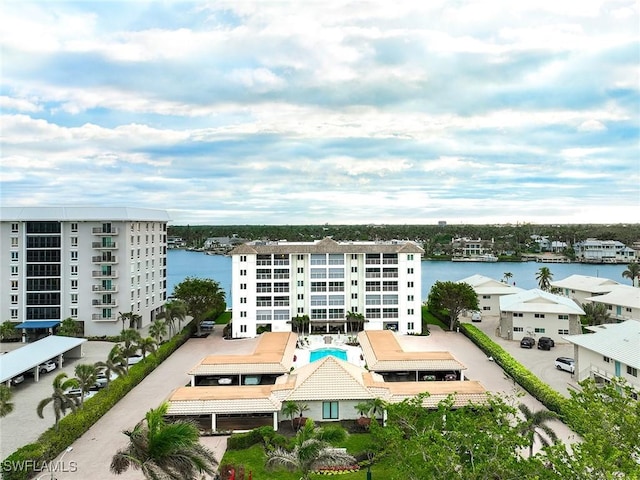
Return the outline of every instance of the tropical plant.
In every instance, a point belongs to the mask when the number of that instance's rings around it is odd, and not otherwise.
[[[163,312],[160,312],[157,316],[158,319],[164,319],[169,327],[169,335],[173,337],[175,329],[175,320],[178,320],[178,331],[182,330],[181,324],[185,319],[187,314],[185,304],[179,300],[173,300],[165,303]]]
[[[157,348],[157,344],[155,339],[150,337],[146,337],[139,340],[137,346],[145,359],[147,353],[154,353]]]
[[[149,335],[154,339],[157,344],[162,344],[163,337],[167,335],[167,325],[165,321],[159,320],[155,320],[149,328]]]
[[[44,418],[43,411],[46,406],[51,403],[52,405],[55,417],[55,425],[57,431],[58,423],[60,419],[68,410],[75,411],[77,408],[77,400],[69,396],[65,393],[69,389],[78,387],[78,381],[74,378],[67,378],[67,373],[60,373],[55,378],[53,382],[53,391],[50,396],[40,401],[37,407],[37,413],[40,418]]]
[[[197,334],[200,335],[200,322],[204,319],[206,315],[210,315],[215,318],[226,309],[225,293],[219,283],[210,279],[203,279],[191,277],[190,276],[174,287],[173,296],[184,303],[187,313],[195,320],[197,327]]]
[[[606,305],[602,303],[586,303],[582,304],[582,308],[585,313],[582,319],[582,324],[589,326],[603,325],[601,324],[613,323]]]
[[[12,396],[11,388],[4,384],[0,384],[0,418],[5,417],[13,411],[15,403],[11,402]]]
[[[299,315],[295,317],[292,317],[291,324],[292,322],[292,329],[297,333],[305,333],[306,329],[310,324],[310,319],[308,315]]]
[[[436,281],[432,287],[429,294],[428,301],[429,309],[432,311],[446,310],[449,317],[449,329],[452,330],[457,324],[459,316],[463,310],[478,310],[478,298],[476,293],[470,285],[464,282]]]
[[[19,332],[15,329],[16,323],[9,321],[4,321],[0,326],[0,339],[7,340],[19,337]]]
[[[536,275],[536,279],[538,283],[539,288],[544,291],[548,291],[551,287],[550,283],[553,278],[553,274],[548,267],[541,267],[538,271]]]
[[[296,402],[289,400],[284,403],[282,407],[282,412],[285,416],[290,418],[291,422],[292,430],[295,430],[294,422],[294,418],[298,413],[298,405]]]
[[[125,332],[125,322],[128,321],[129,323],[129,329],[139,328],[142,316],[131,311],[132,312],[127,312],[123,313],[118,311],[118,318],[122,323],[122,331]]]
[[[312,472],[322,468],[354,465],[358,463],[355,458],[341,449],[334,448],[326,441],[322,439],[323,435],[322,429],[316,429],[312,420],[308,419],[303,428],[297,433],[294,448],[290,452],[281,447],[267,452],[266,466],[273,469],[283,467],[301,474],[300,480],[308,480]]]
[[[640,286],[640,263],[634,262],[628,264],[626,270],[622,272],[622,277],[630,279],[633,286]],[[635,281],[638,280],[638,282]]]
[[[364,330],[364,324],[366,320],[365,316],[361,313],[348,311],[346,315],[347,327],[350,332],[358,332]]]
[[[503,276],[505,283],[509,283],[509,281],[512,277],[513,279],[513,274],[510,272],[505,272],[503,275]]]
[[[558,441],[558,437],[552,428],[546,423],[559,417],[550,410],[539,410],[534,412],[526,405],[522,403],[518,407],[524,417],[525,421],[520,427],[521,434],[525,436],[529,443],[529,457],[533,457],[533,450],[536,437],[544,447],[548,446]]]
[[[107,385],[110,383],[112,372],[120,376],[124,375],[126,372],[125,364],[128,363],[122,353],[122,345],[116,344],[111,349],[105,361],[100,361],[95,363],[96,368],[103,370],[106,377]]]
[[[77,364],[74,370],[75,376],[78,387],[81,391],[80,401],[80,405],[83,406],[85,393],[89,391],[89,389],[95,385],[97,378],[98,373],[98,369],[94,365],[90,364]]]
[[[122,342],[121,351],[122,355],[124,359],[124,364],[127,374],[129,370],[129,364],[127,359],[137,354],[139,348],[138,344],[141,340],[140,334],[137,330],[129,329],[122,332],[121,337]]]
[[[63,336],[72,337],[76,337],[80,335],[81,330],[79,325],[77,321],[70,317],[68,317],[61,322],[57,332],[58,335]]]
[[[132,430],[122,432],[129,438],[129,444],[114,455],[111,462],[110,471],[115,474],[122,474],[130,468],[141,471],[145,479],[193,479],[202,477],[205,473],[211,475],[215,473],[217,462],[212,451],[199,443],[199,431],[196,425],[188,421],[167,422],[164,418],[168,410],[168,403],[163,403],[158,408],[149,410],[145,415],[145,419],[138,423]]]

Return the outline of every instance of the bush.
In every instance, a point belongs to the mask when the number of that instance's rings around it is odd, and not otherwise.
[[[228,438],[227,445],[227,450],[244,450],[254,445],[264,443],[264,438],[259,429],[255,429],[248,432],[233,434]]]

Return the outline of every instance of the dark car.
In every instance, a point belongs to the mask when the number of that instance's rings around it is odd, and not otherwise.
[[[526,348],[530,349],[534,347],[536,342],[534,338],[530,337],[523,337],[520,342],[520,347],[522,348]]]
[[[549,337],[540,337],[538,341],[538,343],[537,348],[543,350],[549,350],[556,345],[554,345],[554,340]]]

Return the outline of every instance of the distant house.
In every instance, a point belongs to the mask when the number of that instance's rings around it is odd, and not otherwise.
[[[513,285],[484,276],[476,274],[461,280],[457,283],[468,283],[474,290],[478,297],[479,309],[488,314],[498,315],[500,312],[500,298],[505,295],[511,295],[517,293],[523,292],[524,290]]]
[[[595,303],[600,303],[606,305],[612,319],[620,322],[631,319],[640,322],[640,288],[634,287],[627,285],[615,285],[607,293],[586,298],[585,301]],[[637,349],[640,350],[640,342]]]
[[[182,248],[186,247],[186,242],[182,237],[170,236],[168,237],[167,238],[167,248]]]
[[[550,337],[557,343],[567,342],[562,336],[582,333],[581,327],[580,316],[586,313],[573,300],[538,289],[534,289],[519,293],[500,297],[500,335],[504,338],[511,340],[519,340],[526,336],[536,338],[542,336]]]
[[[454,253],[454,257],[468,257],[470,258],[492,253],[494,249],[494,240],[472,239],[465,237],[451,239],[451,243],[452,249]]]
[[[572,275],[562,280],[549,282],[551,286],[560,289],[562,294],[572,299],[581,305],[587,301],[587,298],[605,294],[611,291],[613,287],[620,285],[618,282],[610,279],[590,276],[578,275]]]
[[[636,392],[640,394],[640,379],[637,374],[640,369],[640,322],[630,320],[622,323],[601,325],[589,328],[595,333],[567,336],[566,340],[574,345],[574,357],[576,361],[576,379],[580,381],[590,378],[597,382],[608,382],[615,377],[623,378],[634,388]]]
[[[576,258],[587,263],[627,263],[635,261],[637,259],[635,250],[618,241],[610,240],[601,240],[590,238],[582,242],[578,242],[573,246],[576,254]]]

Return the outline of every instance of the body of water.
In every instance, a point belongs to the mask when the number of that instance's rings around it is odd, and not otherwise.
[[[426,300],[431,288],[436,281],[458,281],[475,274],[479,274],[499,280],[503,278],[505,272],[510,272],[512,276],[509,281],[524,289],[537,288],[536,274],[541,267],[548,267],[553,275],[553,280],[561,280],[573,274],[606,278],[622,283],[630,285],[630,281],[622,277],[622,272],[628,268],[625,264],[583,264],[579,263],[547,264],[532,262],[493,262],[495,263],[434,261],[424,260],[422,264],[422,299]],[[227,306],[231,307],[231,257],[219,255],[207,255],[201,252],[192,252],[183,250],[169,249],[167,256],[167,294],[171,295],[175,286],[187,277],[208,278],[219,282],[226,293]]]

